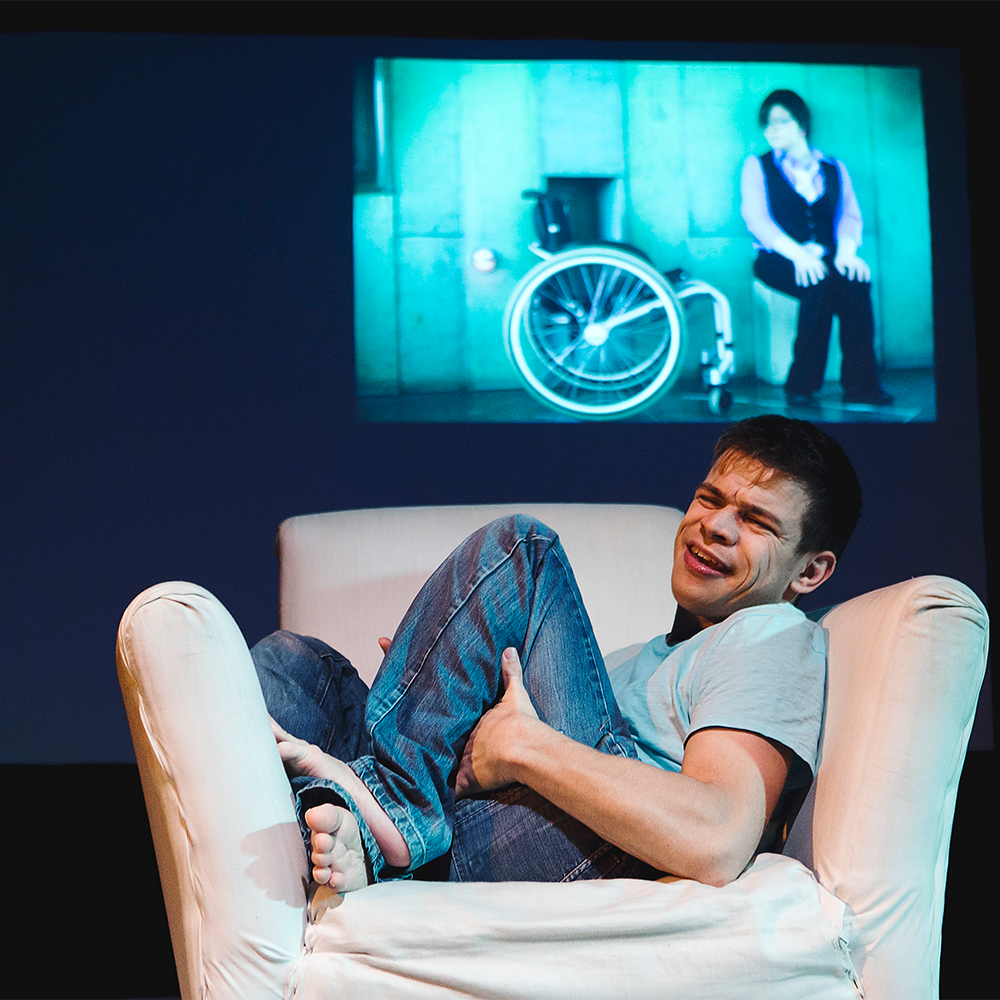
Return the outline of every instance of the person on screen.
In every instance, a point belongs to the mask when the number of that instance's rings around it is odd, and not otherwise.
[[[732,425],[716,443],[713,464],[678,526],[671,582],[678,606],[671,633],[656,637],[608,675],[565,554],[553,530],[522,514],[492,522],[462,543],[425,584],[391,640],[379,640],[386,655],[369,694],[346,660],[320,641],[279,631],[252,649],[281,757],[292,781],[316,882],[344,892],[409,873],[461,881],[554,881],[615,877],[656,878],[666,872],[720,886],[737,877],[759,851],[776,849],[810,782],[817,762],[826,675],[826,635],[794,605],[829,579],[858,519],[861,490],[846,454],[833,439],[806,421],[768,414]]]
[[[845,165],[810,146],[811,115],[804,101],[792,90],[777,90],[766,96],[758,114],[770,152],[746,158],[741,175],[741,213],[758,250],[753,273],[764,283],[799,300],[798,326],[793,351],[793,359],[784,387],[787,400],[793,406],[811,405],[823,382],[833,315],[840,316],[840,341],[843,357],[841,379],[844,402],[888,405],[894,398],[881,386],[873,347],[874,325],[870,287],[871,269],[857,253],[862,237],[862,215]]]

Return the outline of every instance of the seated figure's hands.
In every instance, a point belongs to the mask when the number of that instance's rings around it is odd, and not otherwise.
[[[827,267],[823,260],[825,251],[822,245],[810,242],[800,246],[799,250],[791,260],[794,267],[796,285],[803,287],[819,284],[827,275]]]
[[[464,750],[457,775],[455,791],[458,798],[498,789],[515,782],[503,752],[512,744],[516,726],[524,719],[538,720],[538,716],[523,683],[522,670],[517,651],[511,647],[502,653],[501,672],[505,690],[500,702],[484,714],[471,733]]]
[[[858,255],[853,247],[838,247],[834,260],[834,265],[838,272],[849,279],[864,282],[869,282],[871,278],[871,271],[869,265]]]

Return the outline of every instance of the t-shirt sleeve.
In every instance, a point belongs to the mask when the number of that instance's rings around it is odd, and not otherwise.
[[[827,646],[825,630],[796,613],[777,614],[746,609],[716,627],[716,634],[701,648],[687,679],[690,714],[690,734],[702,728],[719,727],[750,731],[776,741],[792,750],[809,771],[793,766],[788,787],[807,783],[816,769],[825,697]]]

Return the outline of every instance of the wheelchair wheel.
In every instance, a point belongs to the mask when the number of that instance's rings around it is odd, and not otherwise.
[[[518,283],[509,299],[504,318],[504,336],[508,355],[531,393],[558,410],[586,419],[612,419],[638,411],[654,402],[670,388],[678,373],[684,327],[682,307],[669,283],[655,269],[633,254],[611,247],[592,246],[563,251],[537,265]]]

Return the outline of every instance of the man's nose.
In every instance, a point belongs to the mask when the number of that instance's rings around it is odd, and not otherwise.
[[[721,507],[706,513],[701,522],[703,529],[709,537],[727,544],[733,544],[737,536],[737,525],[735,512],[727,507]]]

